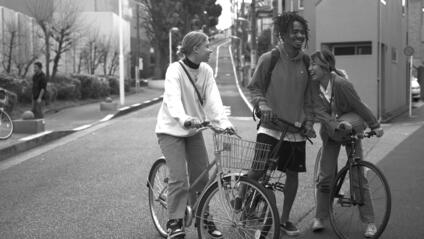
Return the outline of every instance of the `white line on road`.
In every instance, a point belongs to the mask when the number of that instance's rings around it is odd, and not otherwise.
[[[123,107],[117,110],[121,111],[131,108],[128,106],[124,107]]]
[[[234,61],[232,52],[231,48],[231,44],[228,48],[229,48],[230,55],[233,68],[235,82],[238,89],[239,93],[243,100],[246,104],[250,110],[252,113],[253,111],[253,107],[251,103],[249,101],[245,96],[240,87],[237,74]]]
[[[74,131],[78,131],[86,129],[92,126],[92,124],[86,124],[88,125],[83,125],[73,129]]]
[[[221,46],[229,43],[232,40],[228,40],[230,41],[227,41],[218,45],[217,48],[216,55],[216,59],[215,72],[214,77],[216,80],[216,78],[218,74],[218,67],[219,51]]]
[[[137,103],[130,106],[132,107],[136,107],[140,105],[141,105],[141,103]]]
[[[53,131],[46,131],[36,134],[32,135],[19,139],[21,141],[27,141],[35,138],[40,137],[47,134],[51,133]]]
[[[115,114],[109,114],[102,119],[99,121],[102,122],[107,121],[111,119],[114,115]]]

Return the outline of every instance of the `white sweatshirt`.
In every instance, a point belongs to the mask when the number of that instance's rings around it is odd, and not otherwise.
[[[202,121],[209,121],[216,126],[223,128],[232,127],[231,123],[226,116],[222,102],[213,74],[212,68],[207,63],[201,63],[198,69],[192,69],[183,63],[190,75],[203,99],[203,107],[201,104],[194,88],[187,75],[179,62],[174,62],[168,67],[165,78],[165,90],[162,104],[157,117],[157,122],[155,132],[167,134],[180,137],[191,136],[197,133],[198,129],[186,129],[183,125],[186,120],[195,117]]]

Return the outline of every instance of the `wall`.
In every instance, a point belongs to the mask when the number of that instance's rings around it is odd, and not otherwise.
[[[379,1],[359,0],[323,0],[318,2],[316,9],[316,48],[320,50],[322,43],[365,42],[372,42],[372,55],[358,55],[336,56],[337,67],[344,69],[348,72],[349,77],[363,101],[369,106],[376,116],[386,119],[390,118],[401,113],[406,109],[408,102],[407,100],[406,59],[403,53],[403,49],[406,44],[406,17],[402,16],[402,10],[401,1],[387,1],[387,5],[382,5]],[[384,71],[383,78],[379,82],[379,50],[379,39],[387,47],[387,52],[382,62]],[[392,48],[397,52],[397,61],[392,61]],[[379,38],[379,22],[381,23],[381,34]],[[379,21],[379,4],[381,7],[381,16]],[[381,84],[381,93],[379,89]]]

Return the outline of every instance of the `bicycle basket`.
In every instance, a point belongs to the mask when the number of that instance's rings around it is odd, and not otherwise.
[[[221,156],[221,164],[222,168],[226,169],[255,170],[259,171],[264,169],[266,165],[266,162],[269,157],[270,149],[271,148],[269,144],[254,142],[246,140],[240,139],[236,137],[224,134],[215,134],[213,138],[214,138],[214,146],[215,152],[219,152]]]

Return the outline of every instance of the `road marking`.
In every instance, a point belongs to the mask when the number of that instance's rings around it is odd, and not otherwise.
[[[53,131],[46,131],[36,134],[32,135],[19,139],[21,141],[27,141],[35,138],[40,137],[47,134],[51,133]]]
[[[240,86],[239,83],[237,74],[233,57],[233,54],[231,49],[231,45],[227,48],[229,48],[230,55],[233,68],[235,82],[238,89],[239,93],[243,100],[246,104],[250,110],[252,113],[253,111],[253,107],[252,105],[246,97],[242,91]]]
[[[92,124],[86,124],[88,125],[83,125],[73,129],[74,131],[78,131],[86,129],[92,126]]]
[[[111,119],[114,115],[115,114],[110,114],[106,116],[102,119],[99,121],[102,122],[107,121]]]
[[[229,40],[225,42],[221,44],[220,43],[217,47],[216,56],[216,61],[215,70],[214,77],[216,80],[218,73],[218,67],[219,51],[221,46],[226,44],[230,43],[231,40]]]
[[[130,108],[131,107],[127,106],[119,109],[117,110],[122,111]]]
[[[137,103],[130,106],[132,107],[136,107],[140,105],[141,105],[141,103]]]

